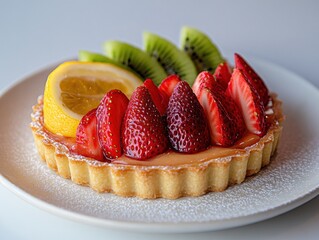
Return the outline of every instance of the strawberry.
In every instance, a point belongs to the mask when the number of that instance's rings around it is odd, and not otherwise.
[[[193,91],[198,98],[202,88],[207,88],[211,91],[213,91],[224,92],[224,88],[221,83],[217,81],[215,77],[209,72],[208,71],[204,71],[200,73],[199,73],[197,77],[194,82],[193,86],[192,87]]]
[[[242,113],[247,129],[251,132],[259,136],[263,136],[266,132],[267,128],[266,123],[265,113],[265,109],[263,103],[254,87],[250,85],[248,80],[241,70],[237,69],[234,69],[232,76],[227,89],[227,93],[231,96],[239,107]]]
[[[245,76],[248,83],[255,88],[256,91],[258,95],[259,95],[264,106],[267,106],[269,99],[269,92],[265,84],[261,78],[247,62],[243,57],[236,53],[234,54],[235,62],[235,67],[240,70],[242,71],[242,72]]]
[[[239,139],[242,137],[247,130],[242,113],[239,107],[236,103],[229,95],[225,93],[222,100],[223,106],[225,107],[229,117],[232,121],[235,126],[235,130],[234,128],[235,134],[234,139],[238,140]]]
[[[148,90],[155,105],[157,109],[160,113],[162,116],[166,114],[166,110],[168,102],[166,95],[165,95],[159,91],[159,90],[152,80],[150,79],[148,79],[144,81],[144,85]]]
[[[176,150],[180,152],[187,153],[195,153],[201,151],[205,149],[210,145],[210,141],[208,128],[203,110],[195,95],[190,87],[187,82],[181,80],[176,86],[169,100],[167,111],[167,117],[168,131],[169,137],[172,147]]]
[[[231,74],[231,70],[227,62],[226,61],[221,63],[217,66],[217,67],[213,75],[214,75],[215,78],[217,82],[219,82],[224,90],[224,92],[227,88],[229,80],[230,82]]]
[[[226,147],[233,145],[238,139],[242,137],[245,131],[245,126],[239,109],[233,100],[223,92],[217,91],[212,92],[210,89],[203,87],[200,92],[198,98],[203,108],[208,121],[210,131],[211,143],[215,145]]]
[[[122,129],[123,151],[126,156],[140,160],[144,160],[162,153],[168,149],[168,140],[166,133],[165,125],[161,117],[161,116],[152,100],[150,93],[145,86],[139,86],[133,93],[128,106],[123,122]]]
[[[245,126],[241,112],[239,108],[235,102],[226,92],[226,91],[228,84],[228,82],[226,87],[225,89],[225,86],[222,82],[217,80],[217,78],[210,73],[208,72],[204,72],[204,76],[202,77],[203,81],[203,84],[201,84],[201,87],[206,87],[210,90],[214,97],[218,99],[218,100],[222,105],[225,109],[228,115],[235,126],[236,126],[235,129],[239,136],[241,136],[245,130]]]
[[[214,78],[212,74],[210,72],[206,71],[203,71],[199,73],[195,80],[193,84],[192,89],[196,96],[198,96],[201,88],[205,87],[210,89],[213,84],[214,80]]]
[[[162,83],[158,86],[160,92],[167,98],[167,104],[171,95],[174,89],[178,82],[179,83],[181,81],[180,77],[177,75],[170,75],[162,81]]]
[[[122,155],[120,134],[121,130],[121,123],[128,105],[129,99],[119,90],[111,90],[104,96],[99,105],[96,112],[97,118],[97,125],[99,141],[101,146],[103,150],[104,156],[109,159],[114,159],[119,157]]]
[[[97,127],[96,109],[93,109],[83,116],[77,128],[76,135],[76,152],[81,155],[88,157],[93,158],[100,161],[104,161],[102,149],[101,148],[98,140]]]

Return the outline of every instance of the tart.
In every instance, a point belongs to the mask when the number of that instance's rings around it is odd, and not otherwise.
[[[235,69],[231,69],[222,57],[211,71],[199,69],[195,59],[190,58],[194,63],[197,78],[192,80],[193,72],[183,79],[181,74],[170,75],[157,83],[149,79],[127,94],[117,90],[111,90],[106,93],[98,105],[85,110],[77,124],[76,132],[68,131],[64,135],[47,126],[57,122],[46,120],[49,110],[46,104],[47,87],[44,96],[39,96],[37,104],[33,106],[31,128],[39,154],[49,167],[64,178],[70,179],[77,184],[89,186],[97,192],[111,192],[119,196],[147,198],[163,198],[174,199],[185,196],[200,196],[208,192],[223,191],[229,186],[242,183],[246,178],[257,173],[269,164],[277,149],[284,119],[281,102],[275,93],[270,93],[262,80],[257,74],[239,54],[235,54]],[[93,58],[120,68],[123,62],[113,63],[107,58],[96,55],[88,55]],[[148,33],[146,37],[163,44],[164,40],[158,37],[152,38]],[[156,69],[150,74],[162,74],[161,70]],[[189,61],[184,61],[182,65],[189,65]],[[136,74],[133,79],[141,74]],[[189,35],[183,34],[190,39]],[[122,68],[127,70],[127,66]]]

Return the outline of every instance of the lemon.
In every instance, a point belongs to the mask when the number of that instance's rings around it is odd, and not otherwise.
[[[129,97],[136,88],[142,84],[142,81],[134,74],[124,69],[109,63],[101,63],[85,62],[71,61],[63,63],[50,73],[47,80],[44,92],[44,103],[43,107],[44,121],[44,125],[50,132],[67,137],[75,137],[77,127],[82,117],[92,109],[97,107],[106,92],[112,89],[119,89]]]

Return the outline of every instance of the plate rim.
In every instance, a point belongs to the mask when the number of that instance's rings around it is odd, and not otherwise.
[[[302,195],[273,208],[268,209],[254,213],[228,219],[215,220],[200,222],[173,222],[162,222],[158,223],[154,222],[135,222],[100,218],[72,211],[67,209],[61,208],[55,205],[40,199],[25,191],[13,183],[2,174],[0,169],[0,183],[6,188],[23,200],[36,207],[52,214],[72,220],[93,225],[121,229],[144,232],[180,233],[209,231],[218,230],[241,226],[254,223],[274,217],[289,211],[309,201],[319,195],[319,185],[312,189],[311,189]],[[280,71],[291,74],[304,84],[313,89],[316,90],[316,94],[319,94],[319,89],[313,84],[301,76],[281,66],[268,61],[252,57],[248,57],[251,61],[256,62],[260,65],[267,65],[267,67],[275,68]],[[21,84],[34,76],[38,75],[51,70],[62,61],[56,63],[50,64],[26,76],[4,88],[0,92],[0,102],[5,95]],[[144,228],[146,224],[148,228]]]
[[[90,216],[61,208],[38,198],[26,192],[7,179],[0,173],[0,183],[7,189],[26,202],[42,210],[54,215],[82,223],[93,225],[93,226],[108,227],[121,230],[127,230],[136,232],[171,233],[183,233],[200,232],[221,230],[248,225],[249,224],[255,223],[272,218],[287,212],[304,204],[319,195],[319,187],[316,188],[300,197],[287,202],[279,206],[252,214],[228,219],[199,222],[168,222],[162,223],[140,222],[135,222],[115,220],[105,219]]]

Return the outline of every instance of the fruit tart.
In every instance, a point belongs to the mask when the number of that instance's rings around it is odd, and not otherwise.
[[[111,192],[124,197],[135,196],[142,198],[165,198],[174,199],[185,196],[199,196],[208,192],[223,191],[229,186],[243,182],[246,178],[259,172],[261,168],[269,164],[277,149],[284,119],[281,103],[276,94],[270,92],[262,79],[243,57],[234,53],[234,68],[231,67],[208,36],[194,28],[184,27],[181,32],[181,49],[160,36],[150,33],[143,34],[144,51],[129,44],[117,41],[108,41],[103,45],[105,54],[80,51],[78,61],[64,62],[48,76],[43,96],[38,97],[38,102],[33,108],[31,127],[38,152],[47,165],[61,176],[81,185],[86,185],[99,192]]]

